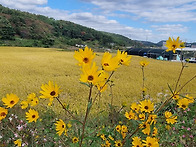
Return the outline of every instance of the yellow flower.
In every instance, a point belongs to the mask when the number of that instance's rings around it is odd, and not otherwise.
[[[103,70],[100,70],[99,73],[99,81],[104,81],[104,82],[108,80],[109,76],[109,74]]]
[[[180,108],[184,109],[184,111],[187,107],[188,108],[189,103],[190,103],[188,99],[186,98],[181,98],[183,99],[179,99],[177,104],[179,107]]]
[[[111,140],[114,140],[114,138],[110,135],[107,137]]]
[[[143,147],[141,140],[141,138],[140,138],[136,136],[137,137],[133,137],[132,140],[133,140],[132,143],[133,146],[131,147]]]
[[[72,126],[73,125],[69,122],[67,125],[68,128],[71,128]]]
[[[54,98],[58,97],[60,92],[59,87],[56,83],[54,86],[52,81],[49,81],[49,83],[44,85],[43,83],[41,87],[42,91],[39,92],[43,95],[40,96],[40,98],[49,98],[50,100],[49,106],[50,105],[51,105],[53,101]]]
[[[141,88],[141,90],[144,94],[147,90],[147,88],[143,87],[145,88]]]
[[[79,62],[78,65],[81,66],[88,64],[91,64],[92,61],[95,57],[95,53],[92,53],[94,52],[90,49],[92,48],[85,47],[84,51],[83,49],[79,49],[79,51],[75,51],[74,58]]]
[[[168,124],[170,123],[173,124],[177,122],[177,119],[176,121],[177,117],[178,116],[172,116],[172,113],[168,111],[165,112],[165,117]]]
[[[32,93],[28,95],[27,99],[28,103],[32,106],[36,106],[39,102],[38,98],[37,98],[35,93]]]
[[[121,106],[124,107],[128,106],[127,105],[127,103],[126,102],[122,102]]]
[[[5,106],[8,106],[5,108],[11,108],[18,103],[19,99],[16,95],[11,93],[10,95],[8,94],[7,93],[6,98],[2,98],[2,102],[3,101]]]
[[[176,41],[173,37],[172,40],[170,36],[169,38],[166,42],[166,45],[165,46],[169,49],[165,50],[168,52],[169,51],[173,51],[173,53],[175,53],[177,48],[183,48],[184,46],[184,42],[181,42],[179,39],[179,37],[177,37]]]
[[[187,95],[184,96],[188,99],[189,103],[193,103],[194,102],[194,98],[192,97],[187,94]]]
[[[165,126],[167,130],[170,130],[171,129],[170,125],[167,125]]]
[[[117,125],[116,128],[116,132],[117,130],[120,134],[121,129],[122,129],[121,125]]]
[[[121,132],[121,133],[123,140],[126,136],[126,132]]]
[[[39,117],[39,115],[37,111],[33,109],[29,109],[29,110],[30,111],[26,112],[27,121],[28,119],[29,123],[34,121],[35,123]]]
[[[18,146],[19,147],[21,147],[22,143],[22,140],[20,139],[16,139],[18,140],[14,141],[14,144]]]
[[[0,121],[5,118],[8,113],[8,109],[6,109],[2,107],[0,107]]]
[[[61,136],[61,135],[65,130],[66,132],[66,125],[63,120],[59,119],[60,120],[56,121],[55,126],[56,124],[56,130],[58,135]]]
[[[135,111],[137,114],[139,112],[140,108],[140,106],[136,103],[132,103],[131,105],[131,109]]]
[[[101,92],[105,91],[107,88],[106,80],[107,81],[109,77],[109,74],[104,71],[105,70],[100,70],[98,76],[98,82],[96,84],[97,89]]]
[[[102,59],[101,63],[102,67],[105,71],[114,71],[119,67],[119,63],[118,59],[114,57],[112,59],[112,55],[108,52],[105,52]]]
[[[103,139],[101,140],[106,140],[106,138],[104,134],[103,134],[99,136]]]
[[[126,112],[125,113],[125,117],[130,120],[132,119],[136,119],[134,118],[136,117],[134,112],[131,110],[128,112],[130,113]]]
[[[118,140],[116,141],[115,142],[115,147],[122,147],[123,145],[121,141],[122,140]]]
[[[141,120],[145,120],[145,115],[146,114],[143,113],[139,114],[140,121]]]
[[[154,137],[158,134],[158,130],[155,126],[154,128],[154,132],[153,130],[152,136]]]
[[[128,126],[122,125],[121,130],[121,132],[128,132],[127,127]]]
[[[146,112],[151,113],[154,109],[154,104],[149,100],[143,100],[145,101],[141,101],[139,107],[140,105],[140,109],[142,113],[143,111]]]
[[[179,93],[175,92],[172,94],[172,98],[175,100],[178,100],[179,98]]]
[[[89,82],[87,83],[92,83],[93,85],[97,84],[98,80],[99,80],[98,75],[99,77],[98,65],[97,67],[95,61],[92,66],[92,67],[89,65],[87,65],[82,67],[83,74],[81,74],[81,76],[80,81],[85,83]]]
[[[79,140],[79,138],[77,137],[73,137],[72,140],[73,143],[77,143]]]
[[[139,126],[142,128],[144,128],[142,131],[144,134],[149,135],[151,130],[150,126],[151,125],[147,123],[143,123],[143,124]]]
[[[148,116],[147,122],[151,124],[150,125],[153,123],[156,124],[157,120],[156,122],[157,115],[153,114],[155,115],[151,114]]]
[[[149,62],[145,60],[141,60],[143,61],[140,61],[140,65],[143,67],[147,66],[149,63]]]
[[[28,102],[26,101],[22,101],[21,103],[21,107],[22,109],[26,109],[28,106]]]
[[[145,143],[143,145],[147,147],[159,147],[158,140],[156,138],[152,138],[148,136],[146,139],[147,140],[141,140]]]
[[[106,147],[110,147],[111,145],[111,144],[107,139],[105,143]]]
[[[129,66],[129,65],[131,61],[130,62],[131,56],[127,56],[127,52],[124,51],[122,52],[119,50],[118,49],[116,57],[118,60],[120,64],[124,65]]]

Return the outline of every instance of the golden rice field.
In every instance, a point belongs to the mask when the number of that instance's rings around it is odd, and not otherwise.
[[[64,103],[70,104],[70,108],[79,112],[82,112],[86,107],[88,95],[88,87],[79,82],[81,72],[80,68],[76,65],[77,61],[73,58],[74,52],[59,51],[59,49],[37,48],[11,47],[0,47],[0,97],[2,98],[6,96],[6,94],[13,93],[20,97],[22,99],[26,99],[27,95],[33,92],[40,96],[39,92],[42,84],[46,84],[50,80],[56,82],[61,87],[62,91],[60,98]],[[142,78],[142,72],[139,63],[144,57],[132,56],[131,63],[128,67],[124,66],[120,67],[114,74],[112,78],[114,82],[113,92],[114,104],[120,106],[124,102],[130,103],[137,101],[141,98]],[[160,61],[152,59],[147,59],[150,63],[145,69],[145,84],[147,88],[147,94],[149,94],[153,101],[160,101],[160,98],[157,98],[157,93],[163,92],[169,94],[167,83],[174,87],[181,68],[181,63],[166,61]],[[93,106],[94,110],[105,108],[108,102],[110,104],[111,94],[109,89],[101,95],[98,99],[95,106]],[[179,84],[182,85],[196,74],[196,64],[189,63],[187,69],[186,67]],[[185,93],[191,93],[190,96],[196,96],[196,79],[195,79],[186,86],[182,92]],[[103,53],[97,53],[95,60],[99,66]],[[54,104],[56,110],[62,110]],[[46,105],[49,101],[45,100]]]

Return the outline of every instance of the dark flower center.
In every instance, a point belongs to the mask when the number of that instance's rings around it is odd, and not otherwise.
[[[135,146],[138,147],[139,147],[139,145]]]
[[[12,101],[10,101],[10,104],[14,104],[15,103],[12,99]]]
[[[2,116],[2,117],[6,115],[5,111],[4,113],[3,111],[0,116]]]
[[[89,59],[85,57],[83,60],[83,62],[88,63],[89,61]]]
[[[147,144],[150,146],[153,144],[149,143]]]
[[[109,66],[109,64],[108,63],[104,63],[104,66]]]
[[[33,115],[32,114],[32,118],[35,118],[37,116]]]
[[[95,78],[91,75],[89,77],[88,75],[88,80],[91,81]]]
[[[64,125],[62,125],[62,128],[64,128]]]
[[[53,96],[57,93],[54,91],[53,91],[49,94],[52,96]]]
[[[182,105],[183,108],[186,108],[186,105]]]
[[[143,107],[146,109],[148,109],[148,106]]]
[[[120,62],[124,62],[121,58]]]
[[[121,146],[121,143],[116,144],[119,146]]]
[[[176,45],[172,45],[173,48],[176,48]]]

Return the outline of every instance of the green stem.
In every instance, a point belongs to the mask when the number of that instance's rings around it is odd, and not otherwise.
[[[154,112],[157,113],[170,101],[175,94],[174,92],[173,95],[164,102],[159,108],[160,109],[158,109]],[[196,75],[194,75],[191,79],[186,82],[176,93],[178,93],[190,82],[195,78],[196,78]]]
[[[93,85],[91,83],[90,88],[89,94],[87,107],[85,116],[84,120],[82,124],[83,124],[82,129],[81,141],[80,142],[80,147],[82,146],[82,141],[83,143],[85,129],[87,118],[91,108],[92,104],[91,105],[89,108],[89,103],[92,103],[91,100],[92,89]]]
[[[106,84],[107,84],[114,73],[116,71],[112,71],[112,72],[109,77],[105,83],[101,88],[100,90],[102,90]],[[97,98],[100,93],[101,92],[97,92],[97,93],[92,103],[92,105],[93,105]]]
[[[143,79],[142,88],[142,95],[144,100],[145,94],[144,87],[145,89],[144,84],[145,79],[144,72],[144,67],[142,65],[142,75]]]
[[[73,115],[70,111],[66,109],[62,102],[60,101],[59,97],[56,97],[57,100],[65,111],[74,119],[81,123],[82,125],[82,122]]]

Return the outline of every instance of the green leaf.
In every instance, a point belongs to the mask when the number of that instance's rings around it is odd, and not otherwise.
[[[85,139],[90,140],[98,140],[100,138],[96,137],[87,136],[86,138],[85,136]]]
[[[67,111],[69,108],[69,103],[66,107]]]
[[[69,120],[73,123],[77,123],[82,124],[80,121],[76,120]]]
[[[80,129],[78,129],[78,136],[80,136]]]
[[[88,107],[87,105],[88,110],[91,108],[92,104],[92,99],[91,98],[89,102],[88,103]]]
[[[89,87],[91,86],[87,83],[81,82],[80,83]]]
[[[77,143],[72,143],[71,142],[70,147],[79,147],[79,144]]]
[[[172,94],[174,94],[173,91],[168,83],[167,84]]]

